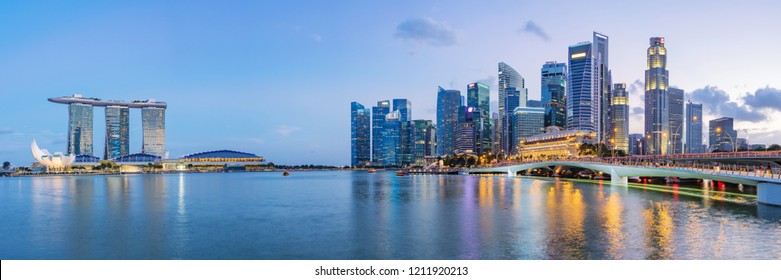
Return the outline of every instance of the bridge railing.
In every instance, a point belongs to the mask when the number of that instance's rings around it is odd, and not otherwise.
[[[733,175],[763,178],[781,179],[781,168],[769,166],[741,164],[733,164],[707,163],[688,161],[677,161],[665,159],[653,161],[648,158],[641,160],[635,157],[611,158],[581,157],[583,158],[575,158],[555,159],[551,161],[566,162],[585,162],[607,164],[642,167],[649,168],[657,168],[673,170],[688,170],[697,171],[705,174],[720,175]],[[514,165],[528,163],[547,162],[552,160],[527,160],[518,162],[507,161],[499,162],[491,167],[497,167]]]

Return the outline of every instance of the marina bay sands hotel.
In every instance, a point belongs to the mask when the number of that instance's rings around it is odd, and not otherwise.
[[[105,152],[102,159],[115,159],[129,154],[130,143],[129,138],[129,114],[130,108],[141,108],[143,137],[142,144],[142,153],[161,157],[165,157],[165,112],[167,104],[153,99],[129,102],[119,101],[105,101],[95,98],[87,98],[76,94],[72,96],[47,99],[51,102],[63,104],[68,104],[69,109],[68,132],[68,144],[67,153],[75,155],[82,158],[86,156],[90,158],[96,158],[93,154],[93,123],[94,107],[105,107],[106,132],[105,137]]]

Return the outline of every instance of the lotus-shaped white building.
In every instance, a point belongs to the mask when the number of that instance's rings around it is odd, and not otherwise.
[[[49,169],[57,170],[61,170],[75,161],[76,157],[75,155],[65,155],[60,152],[56,152],[55,154],[51,154],[48,150],[44,149],[40,149],[36,141],[34,139],[31,145],[32,153],[35,158],[39,163],[43,165]]]

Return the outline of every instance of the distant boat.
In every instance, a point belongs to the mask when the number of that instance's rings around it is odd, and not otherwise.
[[[376,173],[376,169],[370,169],[369,168],[368,173]]]
[[[400,171],[396,171],[396,175],[399,176],[406,176],[407,174],[408,173],[402,170],[398,170]]]
[[[288,171],[284,171],[283,174],[283,176],[289,176],[289,172]]]

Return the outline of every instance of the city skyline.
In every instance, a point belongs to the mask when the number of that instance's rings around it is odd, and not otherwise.
[[[781,143],[781,133],[771,125],[778,116],[781,93],[772,67],[781,62],[770,48],[780,40],[772,36],[773,26],[763,23],[780,9],[775,2],[755,2],[751,5],[732,3],[707,5],[669,2],[662,22],[628,20],[645,9],[640,4],[590,5],[575,2],[554,8],[542,3],[451,3],[437,2],[360,3],[347,10],[343,4],[316,3],[301,13],[299,3],[176,6],[171,4],[135,3],[51,6],[44,10],[23,4],[4,4],[0,12],[8,36],[0,51],[0,84],[5,106],[0,115],[0,155],[17,165],[33,162],[26,149],[32,139],[63,139],[40,144],[58,150],[66,150],[67,121],[62,120],[66,109],[45,101],[46,97],[79,94],[107,99],[158,98],[173,105],[166,113],[166,148],[174,158],[199,150],[231,149],[263,154],[270,161],[280,164],[303,163],[349,165],[349,116],[341,108],[352,101],[370,105],[380,99],[407,98],[415,104],[411,113],[418,119],[435,120],[436,86],[467,92],[463,86],[478,80],[490,86],[491,112],[496,112],[497,90],[496,63],[507,62],[527,80],[528,99],[540,100],[539,67],[547,61],[566,61],[566,46],[588,40],[594,31],[610,36],[610,67],[613,83],[626,83],[629,93],[630,133],[642,132],[642,83],[647,41],[651,37],[665,37],[669,55],[670,85],[685,90],[684,100],[703,104],[703,121],[732,116],[736,128],[748,129],[751,143]],[[94,152],[102,151],[105,128],[104,115],[94,115]],[[584,16],[599,8],[613,11],[616,19],[596,19]],[[141,121],[139,112],[130,112],[130,135],[139,135]],[[567,24],[541,16],[547,11],[571,15]],[[467,21],[457,16],[467,11],[490,15]],[[130,151],[142,151],[140,137],[130,137]],[[269,18],[257,19],[256,12],[271,10],[279,11]],[[357,11],[381,9],[387,13],[371,16]],[[687,25],[690,16],[699,16],[698,25]],[[737,55],[723,56],[723,49],[733,50]],[[719,57],[719,67],[709,67],[715,57]],[[710,30],[698,30],[701,23],[711,26]],[[315,13],[318,7],[332,13]],[[234,15],[230,18],[219,16],[220,12]],[[355,22],[368,22],[360,27],[351,25]],[[302,75],[310,80],[300,84]],[[331,144],[320,140],[335,139]]]

